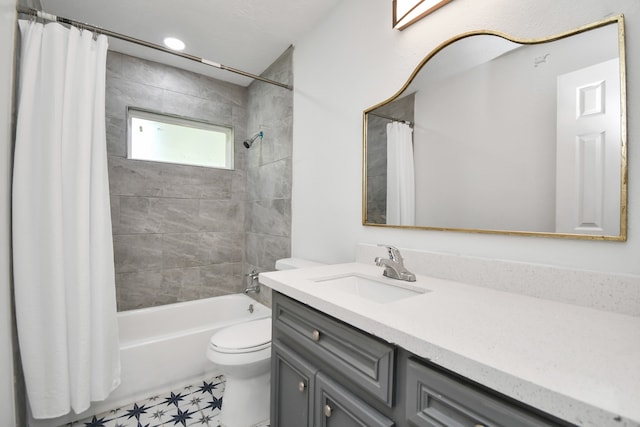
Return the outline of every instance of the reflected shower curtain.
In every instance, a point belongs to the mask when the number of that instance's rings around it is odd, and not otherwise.
[[[408,124],[400,122],[392,122],[387,125],[387,224],[415,226],[415,184],[412,130]]]
[[[30,409],[35,418],[50,418],[87,409],[92,401],[105,399],[119,383],[120,373],[106,148],[104,107],[107,39],[101,35],[95,41],[92,33],[54,23],[45,25],[35,22],[19,21],[22,39],[13,187],[13,254],[18,335]]]

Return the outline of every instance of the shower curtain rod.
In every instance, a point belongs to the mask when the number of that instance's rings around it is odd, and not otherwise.
[[[287,89],[292,91],[292,86],[256,75],[199,57],[189,54],[174,51],[166,47],[135,38],[119,33],[77,21],[67,18],[61,17],[34,9],[18,7],[17,9],[18,13],[41,18],[50,21],[58,22],[77,27],[122,40],[154,49],[177,56],[207,65],[216,68],[234,73],[257,80]]]
[[[404,120],[385,115],[377,113],[370,112],[366,114],[368,114],[385,119],[397,122],[401,122],[410,125],[408,126],[413,126],[413,122],[406,120]]]

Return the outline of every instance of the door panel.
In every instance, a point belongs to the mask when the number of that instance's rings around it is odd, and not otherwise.
[[[386,417],[364,402],[334,382],[322,373],[316,374],[316,392],[315,415],[316,427],[391,427],[395,426],[394,422]]]
[[[282,427],[296,427],[313,426],[313,413],[312,409],[313,401],[315,367],[304,360],[293,351],[281,343],[273,343],[272,366],[273,373],[271,397],[271,425]]]
[[[618,58],[558,76],[556,196],[556,232],[602,235],[620,235],[621,155],[620,105],[618,99],[620,88],[619,61]]]

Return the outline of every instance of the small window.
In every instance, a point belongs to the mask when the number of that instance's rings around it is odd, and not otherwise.
[[[233,128],[175,116],[128,108],[128,158],[132,159],[228,169],[233,169]]]

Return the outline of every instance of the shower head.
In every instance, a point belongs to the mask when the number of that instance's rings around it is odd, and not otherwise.
[[[261,141],[263,137],[263,133],[264,132],[260,131],[251,138],[244,141],[243,144],[247,149],[248,149],[252,146],[253,142],[259,137]]]

